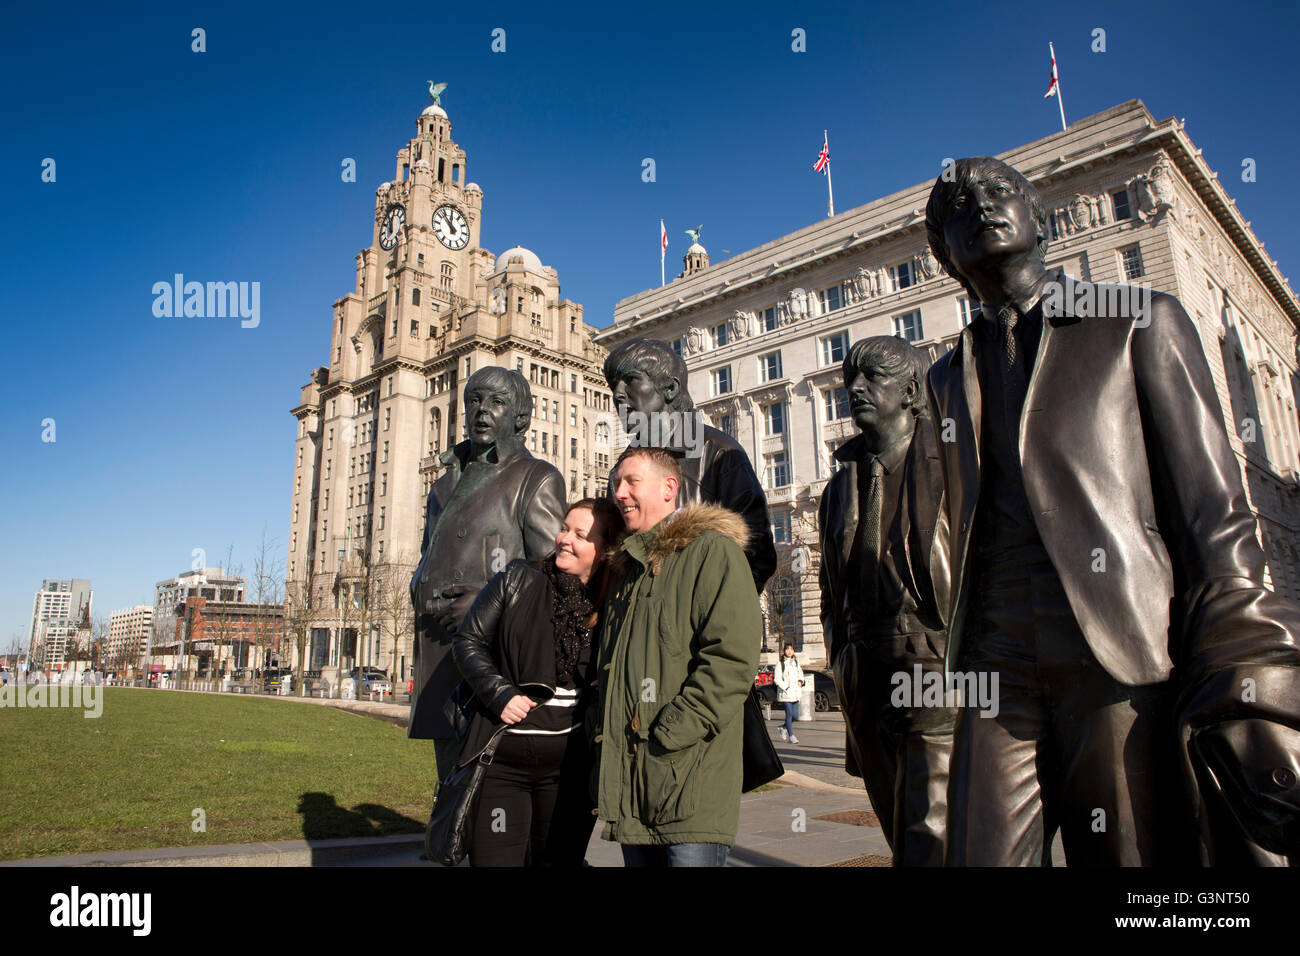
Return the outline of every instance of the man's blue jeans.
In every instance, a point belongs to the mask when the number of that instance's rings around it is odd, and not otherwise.
[[[724,867],[729,848],[725,844],[709,843],[685,843],[666,845],[621,845],[625,867]]]

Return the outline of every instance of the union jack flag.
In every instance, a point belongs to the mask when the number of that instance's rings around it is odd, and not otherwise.
[[[819,172],[825,172],[829,165],[828,143],[825,139],[814,167],[814,171]]]

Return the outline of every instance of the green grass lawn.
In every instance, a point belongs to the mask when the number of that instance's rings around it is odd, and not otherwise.
[[[0,860],[99,851],[422,832],[430,810],[436,774],[432,742],[407,739],[405,730],[383,721],[321,706],[249,697],[107,687],[101,717],[87,720],[81,708],[0,708]],[[206,813],[206,832],[194,832],[194,809]]]

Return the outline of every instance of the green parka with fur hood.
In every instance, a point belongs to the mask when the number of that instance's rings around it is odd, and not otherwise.
[[[613,559],[612,577],[599,638],[596,675],[598,698],[590,712],[591,732],[599,758],[596,793],[599,817],[606,822],[602,838],[626,844],[735,843],[742,783],[742,709],[757,668],[763,626],[758,598],[743,548],[749,531],[742,517],[720,506],[701,504],[680,508],[651,529],[628,536]]]

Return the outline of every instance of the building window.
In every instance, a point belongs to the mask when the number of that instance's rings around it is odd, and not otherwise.
[[[725,366],[711,371],[711,392],[713,396],[717,396],[731,392],[733,388],[730,366]]]
[[[680,357],[683,357],[684,347],[683,339],[679,337],[674,339],[669,343],[674,353]]]
[[[552,422],[558,423],[559,419],[559,404],[558,400],[552,400]]]
[[[577,393],[577,378],[576,374],[571,374],[570,379],[570,393]]]
[[[780,350],[760,357],[759,362],[760,380],[764,382],[773,381],[782,378],[782,363]]]
[[[454,268],[452,263],[448,261],[442,261],[440,271],[440,287],[444,290],[450,291],[454,280]]]
[[[919,341],[923,336],[920,310],[914,311],[895,317],[894,322],[895,334],[900,337],[910,342]]]
[[[530,432],[530,448],[533,452],[537,450],[537,432],[535,429]]]
[[[734,417],[728,414],[720,416],[717,423],[718,429],[724,433],[734,438],[735,436],[735,428]]]
[[[849,333],[845,331],[832,336],[821,338],[821,365],[826,367],[842,363],[849,350]]]
[[[577,424],[577,406],[572,404],[571,403],[569,420],[570,426],[576,428]]]
[[[386,495],[387,487],[387,477],[385,472],[381,476],[381,496]]]
[[[1116,221],[1120,221],[1127,220],[1132,218],[1132,212],[1127,188],[1116,191],[1112,195],[1113,206]]]
[[[570,439],[570,458],[575,460],[578,456],[578,439],[575,437]]]
[[[388,431],[390,427],[391,415],[391,408],[385,409],[383,430]]]
[[[388,461],[389,447],[389,442],[385,441],[383,444],[383,456],[382,461],[386,462]]]
[[[332,450],[333,428],[327,430],[327,435],[326,450]]]
[[[823,395],[826,421],[830,422],[845,419],[850,416],[850,404],[848,392],[845,387],[823,389]]]
[[[1123,272],[1126,279],[1130,280],[1139,278],[1144,275],[1144,271],[1139,246],[1135,244],[1120,250]]]
[[[729,329],[727,323],[721,323],[710,328],[710,335],[713,348],[719,348],[725,346],[729,343]]]
[[[821,303],[823,314],[835,311],[843,307],[842,287],[838,285],[819,290],[819,296]]]
[[[411,304],[414,306],[420,306],[420,290],[417,288],[412,288],[412,295]]]
[[[891,291],[897,292],[916,284],[912,261],[909,260],[889,267],[889,271],[891,283]]]
[[[763,331],[768,332],[774,331],[777,327],[777,317],[775,307],[769,307],[764,309],[758,310],[758,318]]]
[[[386,514],[386,507],[381,505],[380,511],[378,529],[383,530],[385,526]]]
[[[767,488],[772,489],[785,487],[790,484],[789,467],[786,453],[782,451],[765,456],[765,476],[767,480]]]
[[[968,296],[959,296],[956,301],[957,312],[960,326],[964,328],[970,324],[972,316],[971,304]]]
[[[772,529],[774,544],[789,544],[792,538],[791,513],[787,511],[772,513]]]
[[[541,435],[541,449],[543,454],[549,454],[548,449],[548,433],[543,431]]]
[[[410,336],[414,337],[418,337],[419,333],[419,319],[412,319],[410,323]]]
[[[767,436],[772,437],[786,434],[786,406],[784,402],[778,402],[764,406],[764,417]]]

